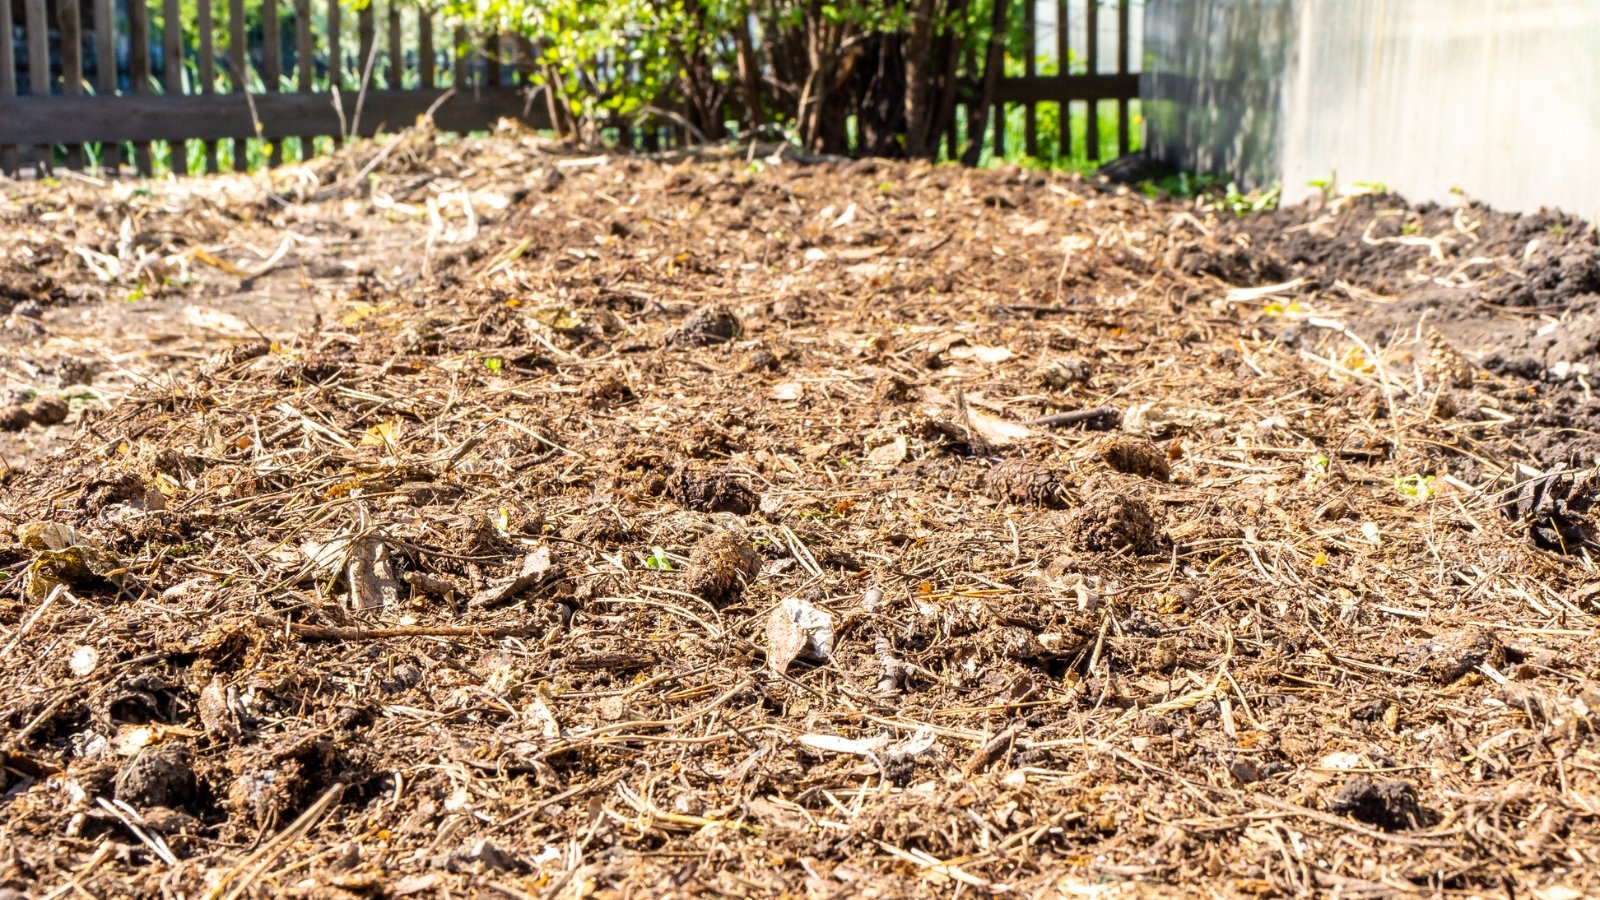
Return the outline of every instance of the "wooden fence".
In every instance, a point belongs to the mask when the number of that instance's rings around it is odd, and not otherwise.
[[[1130,0],[1055,0],[1056,74],[1037,75],[1040,29],[1036,27],[1037,4],[1032,0],[1015,0],[1012,7],[1021,6],[1025,47],[1010,49],[1021,54],[1024,68],[1023,76],[1001,78],[996,89],[997,114],[993,119],[993,154],[998,157],[1006,155],[1006,105],[1020,105],[1024,110],[1024,151],[1030,156],[1039,157],[1038,111],[1039,103],[1060,103],[1059,152],[1066,157],[1072,140],[1068,108],[1078,102],[1086,106],[1084,137],[1085,158],[1096,163],[1104,159],[1098,127],[1108,105],[1115,109],[1117,154],[1130,153],[1132,120],[1131,103],[1139,98],[1139,77],[1129,64],[1132,41]],[[1069,42],[1071,13],[1080,8],[1084,16],[1084,40],[1081,58],[1082,72],[1073,72],[1067,61],[1076,55]],[[1115,15],[1114,72],[1106,73],[1100,42],[1104,15]]]
[[[507,115],[548,128],[548,110],[518,85],[518,43],[444,27],[440,18],[411,0],[375,0],[354,14],[338,0],[248,0],[179,0],[0,0],[0,170],[12,174],[24,166],[79,168],[90,162],[113,174],[129,162],[143,175],[153,171],[152,142],[165,142],[173,172],[219,169],[218,142],[231,142],[232,167],[246,168],[250,139],[270,141],[270,164],[282,162],[287,138],[303,158],[313,152],[317,140],[401,129],[429,110],[443,131],[483,130]],[[996,157],[1007,151],[1007,109],[1023,108],[1025,153],[1039,156],[1039,105],[1057,103],[1061,156],[1073,143],[1070,108],[1081,103],[1087,111],[1081,146],[1088,161],[1102,159],[1100,121],[1109,108],[1116,116],[1118,152],[1130,148],[1130,103],[1139,96],[1138,76],[1130,70],[1130,0],[1055,0],[1056,37],[1054,74],[1038,74],[1040,51],[1035,0],[1012,0],[1012,14],[1024,16],[1025,46],[1007,48],[1011,58],[1021,57],[1023,73],[998,80],[992,144]],[[1103,72],[1102,26],[1115,15],[1115,72]],[[1084,24],[1081,48],[1068,47],[1072,13]],[[194,10],[187,33],[180,22],[191,2]],[[190,165],[189,141],[202,147]],[[132,160],[121,159],[124,146],[132,149]]]
[[[67,167],[83,167],[86,147],[97,148],[101,168],[117,170],[123,144],[132,144],[136,169],[144,175],[152,171],[151,141],[171,142],[170,165],[180,175],[188,170],[187,141],[204,142],[203,167],[218,171],[217,141],[233,141],[233,167],[243,169],[247,160],[245,142],[255,137],[271,142],[271,163],[283,160],[285,138],[297,138],[302,157],[310,154],[318,137],[341,138],[403,128],[430,109],[441,130],[478,131],[509,115],[540,127],[548,120],[544,108],[532,108],[524,91],[513,85],[516,44],[440,28],[438,17],[405,0],[372,3],[353,14],[337,0],[319,0],[321,16],[313,15],[312,0],[251,0],[250,20],[243,0],[198,0],[190,41],[181,26],[181,0],[20,0],[23,22],[14,24],[17,2],[0,2],[0,166],[10,174],[26,159],[48,166],[61,145]],[[20,23],[27,38],[20,54],[10,36]],[[218,12],[226,19],[225,41],[217,41]],[[159,42],[153,40],[152,11],[160,14]]]

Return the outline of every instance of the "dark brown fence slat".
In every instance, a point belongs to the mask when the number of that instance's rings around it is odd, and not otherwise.
[[[315,62],[313,44],[310,0],[295,0],[295,55],[297,88],[300,93],[312,93],[315,83]],[[299,137],[300,161],[309,160],[314,154],[314,135],[304,131]]]
[[[16,95],[16,65],[12,39],[13,29],[11,3],[7,2],[0,2],[0,33],[5,39],[0,42],[0,103]],[[0,144],[0,174],[11,175],[16,172],[20,164],[19,152],[16,146],[9,144]]]
[[[1056,6],[1057,70],[1056,77],[1065,78],[1071,74],[1069,63],[1070,53],[1069,4],[1068,0],[1057,0]],[[1069,105],[1063,97],[1057,97],[1059,104],[1059,114],[1058,156],[1070,158],[1071,153],[1071,122]],[[1000,88],[1004,88],[1008,82],[1002,80]]]
[[[182,96],[184,92],[182,81],[183,67],[182,16],[179,0],[165,0],[163,12],[163,31],[162,40],[164,69],[163,88],[167,95]],[[170,144],[169,164],[173,174],[187,175],[187,143],[181,140],[172,140]]]
[[[1099,73],[1098,45],[1099,31],[1098,13],[1100,0],[1088,0],[1086,12],[1086,44],[1085,61],[1088,77],[1097,77]],[[1089,98],[1085,126],[1086,130],[1085,139],[1086,157],[1091,161],[1098,161],[1100,157],[1099,136],[1099,98]]]
[[[231,86],[233,95],[242,95],[248,93],[248,59],[244,0],[229,0],[229,63],[231,70]],[[247,137],[255,136],[253,131],[245,137],[235,137],[233,167],[235,171],[242,172],[248,170],[248,148]]]
[[[106,96],[114,95],[118,89],[116,53],[116,23],[112,0],[94,0],[93,11],[93,24],[96,66],[96,89],[99,94]],[[121,146],[111,142],[100,147],[100,164],[103,171],[116,175],[121,165]]]
[[[451,56],[453,60],[453,85],[459,88],[469,86],[468,62],[467,58],[468,50],[467,35],[464,29],[458,26],[454,29]]]
[[[398,90],[404,87],[405,58],[402,37],[401,4],[396,0],[388,0],[387,9],[388,57],[387,83],[390,89]]]
[[[1031,0],[1026,0],[1022,3],[1024,11],[1024,74],[1029,77],[1036,76],[1036,58],[1037,54],[1036,33],[1037,28],[1035,3]],[[1024,108],[1024,140],[1025,152],[1030,156],[1038,156],[1038,136],[1037,103],[1027,103]]]
[[[200,93],[206,95],[214,94],[216,77],[214,27],[213,14],[211,0],[197,0],[197,20],[199,65],[198,70]],[[217,148],[215,141],[207,141],[204,146],[205,163],[206,171],[214,174],[219,171]]]
[[[128,0],[129,44],[129,75],[130,95],[145,95],[149,93],[151,73],[149,53],[149,21],[146,0]],[[140,175],[149,176],[153,170],[149,142],[145,140],[134,143],[135,166]]]
[[[60,38],[60,51],[63,93],[69,95],[81,94],[84,88],[82,50],[83,45],[82,10],[79,2],[63,2],[58,8],[58,31]],[[66,164],[69,169],[80,170],[84,167],[83,145],[71,144],[66,147]]]
[[[358,89],[370,88],[371,73],[375,63],[375,14],[372,6],[369,2],[358,12],[358,27],[359,55],[357,62]]]
[[[243,95],[233,93],[182,97],[155,94],[121,97],[88,96],[43,98],[0,98],[0,118],[22,143],[46,139],[82,143],[111,140],[145,142],[180,135],[199,140],[241,139],[258,136],[249,103]],[[477,91],[460,91],[441,101],[447,90],[371,91],[367,95],[358,133],[365,136],[406,127],[437,102],[436,122],[440,130],[462,132],[481,130],[501,117],[520,118],[535,128],[549,128],[548,118],[537,103],[528,116],[523,115],[525,101],[519,88],[483,88]],[[275,140],[304,132],[328,134],[338,133],[339,118],[327,95],[292,93],[252,96],[263,138]]]
[[[425,7],[419,7],[418,16],[418,45],[419,77],[420,87],[427,89],[435,88],[435,56],[431,10]]]
[[[48,24],[45,0],[25,0],[24,11],[30,92],[35,95],[48,96],[52,90],[48,40]],[[42,170],[50,168],[53,148],[48,144],[38,144],[33,149],[35,164]]]
[[[1107,100],[1138,96],[1139,75],[1131,73],[1123,75],[1111,74],[1088,76],[1035,76],[1031,78],[1021,77],[1001,80],[996,87],[996,100],[1011,103],[1035,102],[1068,98],[1075,100]]]
[[[1130,0],[1119,0],[1118,14],[1117,65],[1118,73],[1126,75],[1129,71],[1130,37]],[[1118,115],[1118,155],[1126,155],[1133,151],[1130,142],[1130,99],[1127,95],[1117,99]]]
[[[499,51],[499,34],[493,34],[485,37],[483,45],[484,59],[484,81],[486,85],[494,87],[501,87],[501,61]]]
[[[328,0],[326,19],[328,38],[327,64],[329,69],[329,78],[331,89],[342,91],[346,84],[344,77],[344,63],[342,41],[341,0]]]
[[[262,55],[262,69],[263,91],[268,94],[279,94],[282,71],[282,37],[278,13],[278,0],[261,0],[261,18],[263,38]],[[281,137],[272,141],[268,161],[269,166],[279,166],[283,158]]]

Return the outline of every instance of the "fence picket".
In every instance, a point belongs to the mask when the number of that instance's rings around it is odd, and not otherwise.
[[[1086,42],[1085,63],[1088,76],[1099,75],[1098,39],[1099,35],[1098,13],[1100,0],[1088,0],[1086,12]],[[1097,162],[1100,158],[1099,135],[1099,99],[1087,99],[1087,113],[1085,121],[1085,151],[1087,159]]]
[[[129,28],[129,74],[130,94],[141,95],[149,93],[151,74],[149,51],[149,20],[146,0],[129,0],[127,9]],[[134,164],[139,174],[148,177],[153,171],[150,144],[146,141],[134,142]]]
[[[49,60],[48,31],[45,0],[25,0],[24,11],[30,94],[37,96],[48,96],[52,91]],[[50,145],[38,145],[33,148],[34,163],[42,171],[49,168],[52,149]]]
[[[1130,20],[1130,0],[1119,0],[1118,15],[1117,68],[1119,74],[1129,74]],[[1118,119],[1118,155],[1126,155],[1131,152],[1130,135],[1130,100],[1126,95],[1117,99]]]
[[[329,0],[326,17],[328,36],[328,47],[327,64],[329,71],[329,81],[332,89],[341,93],[346,85],[344,77],[344,60],[342,42],[341,0]]]
[[[93,27],[95,48],[96,72],[95,87],[98,94],[104,96],[116,95],[119,87],[116,54],[116,22],[112,0],[94,0],[93,11]],[[117,174],[121,166],[121,145],[114,143],[102,145],[100,155],[100,165],[103,172]],[[0,61],[0,70],[6,69],[4,62]]]
[[[1036,43],[1036,4],[1030,0],[1025,0],[1022,5],[1024,12],[1024,75],[1030,78],[1037,74],[1036,58],[1037,54]],[[1024,142],[1025,152],[1030,156],[1038,156],[1038,135],[1037,102],[1031,101],[1024,105]]]
[[[468,64],[466,57],[468,50],[467,36],[464,28],[457,26],[453,32],[451,55],[453,62],[453,86],[459,89],[469,86]]]
[[[299,93],[312,93],[315,81],[315,62],[313,44],[310,0],[295,0],[295,55],[297,86]],[[303,134],[298,137],[300,161],[310,160],[314,154],[314,135]]]
[[[58,31],[60,39],[60,53],[62,72],[62,93],[68,95],[82,94],[84,87],[82,51],[83,46],[82,13],[80,4],[76,2],[63,2],[58,9]],[[65,163],[69,169],[80,170],[84,167],[84,152],[81,144],[71,144],[66,147]]]
[[[393,90],[399,90],[403,88],[405,64],[402,36],[401,6],[398,0],[391,0],[387,3],[388,59],[387,86]],[[390,123],[398,127],[400,123]]]
[[[263,83],[263,93],[275,94],[280,91],[282,72],[282,35],[278,13],[278,0],[261,0],[261,19],[263,39],[261,76]],[[269,166],[281,165],[283,157],[282,145],[283,140],[270,141]]]
[[[0,35],[4,35],[6,39],[0,42],[0,101],[16,96],[16,64],[12,39],[13,29],[11,3],[7,2],[0,2]],[[16,172],[20,164],[18,147],[8,144],[0,144],[0,174],[11,175]]]
[[[418,7],[418,35],[419,79],[421,88],[430,89],[435,87],[435,53],[433,41],[432,12],[428,7]]]
[[[1071,74],[1069,62],[1070,58],[1069,0],[1057,0],[1056,6],[1057,70],[1058,77],[1065,77]],[[1071,130],[1070,104],[1065,96],[1058,100],[1059,133],[1058,138],[1058,156],[1070,159],[1072,138]]]
[[[181,95],[185,93],[183,83],[183,50],[180,0],[165,0],[163,13],[162,38],[164,73],[163,83],[164,93],[171,95]],[[187,175],[187,143],[180,139],[169,141],[169,159],[172,172],[177,175]]]
[[[373,68],[375,64],[375,16],[372,4],[368,3],[359,10],[358,17],[358,33],[359,53],[356,70],[358,78],[357,90],[365,93],[373,76]]]
[[[237,94],[248,94],[248,60],[244,0],[229,0],[229,59],[231,92]],[[233,167],[236,172],[248,171],[248,139],[234,138]]]
[[[198,65],[199,88],[202,95],[211,95],[215,93],[216,79],[214,29],[213,13],[210,0],[198,0],[197,9],[198,52],[199,56]],[[205,141],[204,146],[205,168],[207,172],[214,174],[220,171],[216,141]]]

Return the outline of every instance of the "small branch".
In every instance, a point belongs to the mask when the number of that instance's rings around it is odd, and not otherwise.
[[[528,636],[545,630],[543,625],[490,626],[430,626],[418,625],[369,628],[313,625],[295,622],[276,616],[258,615],[254,618],[257,624],[267,628],[286,628],[291,634],[311,640],[333,640],[350,641],[377,640],[406,637],[480,637],[493,639]]]
[[[1032,426],[1063,426],[1088,423],[1097,420],[1107,420],[1107,424],[1114,424],[1120,416],[1118,410],[1112,407],[1096,407],[1071,411],[1027,420],[1024,424]]]

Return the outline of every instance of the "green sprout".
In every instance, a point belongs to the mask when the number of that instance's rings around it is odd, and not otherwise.
[[[1330,459],[1322,453],[1315,453],[1306,460],[1306,471],[1305,481],[1309,484],[1316,484],[1329,473]]]
[[[674,567],[665,552],[660,548],[652,548],[652,552],[650,556],[646,557],[644,563],[647,568],[660,571],[672,571]]]
[[[485,357],[482,361],[485,368],[493,374],[497,375],[501,374],[505,367],[505,363],[501,358],[495,357]]]
[[[1420,500],[1427,500],[1436,493],[1435,476],[1418,474],[1414,473],[1396,478],[1394,484],[1397,491],[1413,499]]]

